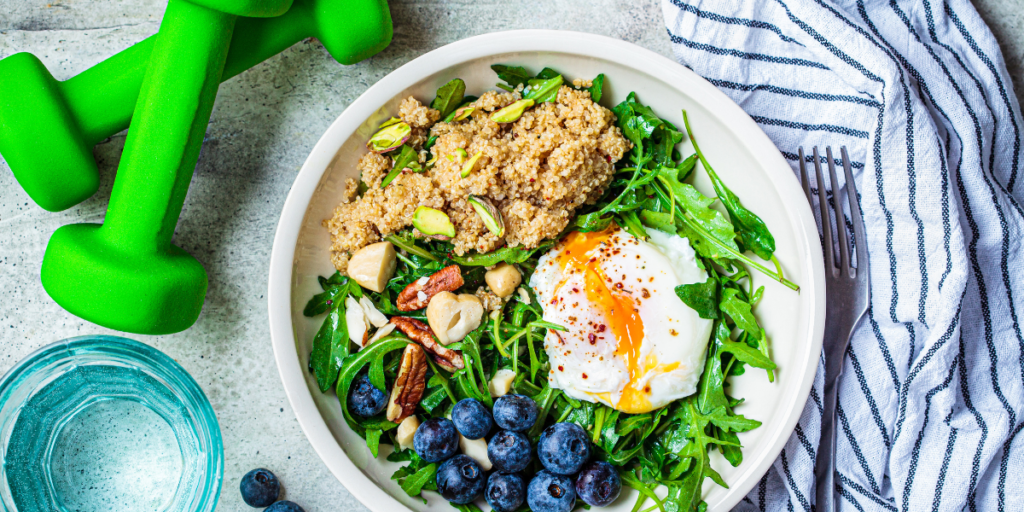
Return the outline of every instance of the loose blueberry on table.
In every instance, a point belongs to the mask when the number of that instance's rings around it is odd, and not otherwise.
[[[484,495],[487,502],[495,512],[513,512],[521,507],[526,498],[526,483],[521,473],[514,473],[492,472],[488,479]]]
[[[445,499],[452,503],[461,504],[469,503],[476,499],[484,490],[486,483],[486,477],[480,466],[468,456],[460,454],[453,457],[441,464],[436,475],[436,483],[438,491]]]
[[[538,406],[534,400],[523,395],[513,394],[508,394],[496,399],[493,408],[493,417],[496,424],[503,429],[513,431],[524,431],[530,429],[537,420],[539,412]]]
[[[530,442],[526,435],[520,432],[503,430],[495,434],[488,443],[487,456],[496,470],[510,473],[524,470],[529,465],[531,458],[531,449]]]
[[[417,429],[414,436],[413,446],[417,454],[424,460],[428,462],[441,462],[455,455],[459,447],[458,433],[454,425],[450,420],[442,418],[433,418],[422,423]]]
[[[533,512],[569,512],[573,509],[576,495],[571,477],[553,473],[542,469],[529,483],[527,494],[527,502]]]
[[[247,504],[252,507],[256,507],[260,508],[269,506],[277,500],[280,490],[280,485],[278,480],[274,474],[267,469],[259,468],[251,471],[244,475],[240,483],[240,490],[243,500]]]
[[[555,423],[546,428],[541,435],[537,447],[538,458],[547,470],[560,475],[572,475],[578,472],[591,456],[590,441],[585,431],[575,423]]]
[[[493,427],[494,423],[491,414],[483,403],[478,400],[471,398],[467,398],[460,401],[453,407],[452,414],[452,420],[460,433],[468,439],[480,439],[487,435]]]
[[[275,503],[265,510],[264,512],[306,512],[300,506],[293,502],[285,500],[283,500]]]
[[[578,496],[586,503],[591,506],[602,507],[609,505],[619,496],[621,489],[621,480],[615,468],[609,463],[602,461],[594,461],[585,465],[576,479],[575,489]]]
[[[352,384],[349,392],[348,401],[351,412],[357,415],[365,418],[373,416],[383,411],[387,404],[388,395],[383,391],[377,388],[371,383],[367,374],[363,373],[356,377]]]

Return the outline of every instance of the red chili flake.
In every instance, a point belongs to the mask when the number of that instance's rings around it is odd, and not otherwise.
[[[645,393],[650,394],[651,390],[652,389],[648,386],[645,386],[644,391]]]
[[[571,290],[575,293],[579,293],[579,289],[575,287]]]
[[[551,303],[552,305],[557,304],[557,299],[558,301],[557,297],[553,299],[552,299]]]
[[[597,331],[603,333],[607,328],[608,327],[604,324],[600,324],[597,328]]]
[[[623,288],[623,284],[620,282],[621,283],[616,283],[615,286],[616,288],[621,289]]]
[[[564,371],[564,368],[561,364],[560,366],[559,364],[558,369],[560,372]]]
[[[591,345],[596,345],[596,336],[594,333],[590,333],[588,336],[589,340]]]
[[[583,379],[588,379],[588,377],[586,373],[583,373],[582,376]]]
[[[534,178],[530,178],[529,181],[529,182],[533,183],[531,182],[535,182],[535,179]]]
[[[612,159],[610,155],[605,155],[607,162],[611,163]]]

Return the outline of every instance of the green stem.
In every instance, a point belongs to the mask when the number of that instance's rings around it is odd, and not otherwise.
[[[719,249],[728,253],[735,259],[747,264],[758,270],[765,275],[795,291],[799,291],[800,286],[786,279],[783,275],[773,272],[764,266],[759,264],[735,249],[723,243],[708,232],[691,218],[688,213],[684,212],[677,209],[676,217],[686,224],[690,228],[705,238]],[[672,195],[656,185],[653,190],[666,199]]]
[[[385,240],[390,242],[411,254],[413,254],[432,261],[439,261],[437,258],[424,249],[421,248],[414,243],[416,242],[409,242],[392,233],[384,237]]]

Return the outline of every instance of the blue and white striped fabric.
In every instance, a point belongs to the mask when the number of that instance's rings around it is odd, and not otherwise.
[[[919,510],[1024,511],[1024,341],[1020,321],[1024,314],[1024,190],[1021,151],[1023,122],[997,42],[968,0],[663,0],[665,20],[678,60],[719,87],[753,117],[797,169],[797,148],[848,146],[867,228],[871,266],[871,305],[848,350],[840,385],[837,466],[842,510]],[[797,428],[771,471],[740,504],[739,510],[813,510],[813,470],[820,425],[821,375]]]

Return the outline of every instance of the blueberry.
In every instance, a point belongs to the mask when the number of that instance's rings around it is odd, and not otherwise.
[[[285,500],[283,500],[275,503],[263,512],[306,512],[300,506],[293,502]]]
[[[590,442],[584,430],[574,423],[556,423],[545,429],[541,435],[537,447],[538,457],[545,468],[554,473],[562,475],[571,475],[577,473],[590,456]]]
[[[534,400],[526,396],[515,394],[508,394],[496,399],[493,408],[493,417],[498,426],[505,430],[518,431],[524,431],[530,429],[536,421],[539,413],[538,406]]]
[[[245,503],[252,507],[256,507],[260,508],[269,506],[277,499],[280,489],[280,485],[278,480],[274,474],[268,470],[260,468],[252,470],[242,477],[240,484],[240,492]]]
[[[436,485],[440,495],[450,502],[458,504],[465,504],[473,501],[483,492],[486,482],[485,474],[477,462],[465,455],[461,454],[453,457],[441,464],[436,475]]]
[[[471,398],[467,398],[458,402],[454,407],[452,411],[452,420],[460,433],[468,439],[478,439],[482,438],[488,434],[492,428],[494,423],[490,412],[480,401]]]
[[[377,388],[372,385],[367,374],[363,373],[355,378],[352,383],[348,395],[348,404],[351,412],[364,418],[373,416],[381,412],[387,404],[388,395],[383,391]]]
[[[458,451],[459,443],[458,434],[453,423],[449,419],[435,418],[426,421],[419,426],[414,435],[414,449],[421,458],[428,462],[441,462],[451,457]]]
[[[484,495],[487,502],[495,512],[513,512],[519,508],[525,500],[526,492],[526,485],[521,473],[512,473],[492,472],[488,479]]]
[[[533,512],[568,512],[573,509],[575,500],[575,491],[570,477],[552,473],[546,470],[541,470],[529,483],[527,494],[527,501],[530,508]]]
[[[488,443],[487,456],[496,470],[506,472],[515,472],[524,470],[528,465],[531,459],[531,448],[529,440],[524,433],[503,430],[495,434]]]
[[[621,489],[621,480],[615,468],[609,463],[602,461],[594,461],[585,465],[577,477],[575,487],[577,495],[586,503],[592,506],[603,507],[612,503],[619,496]]]

